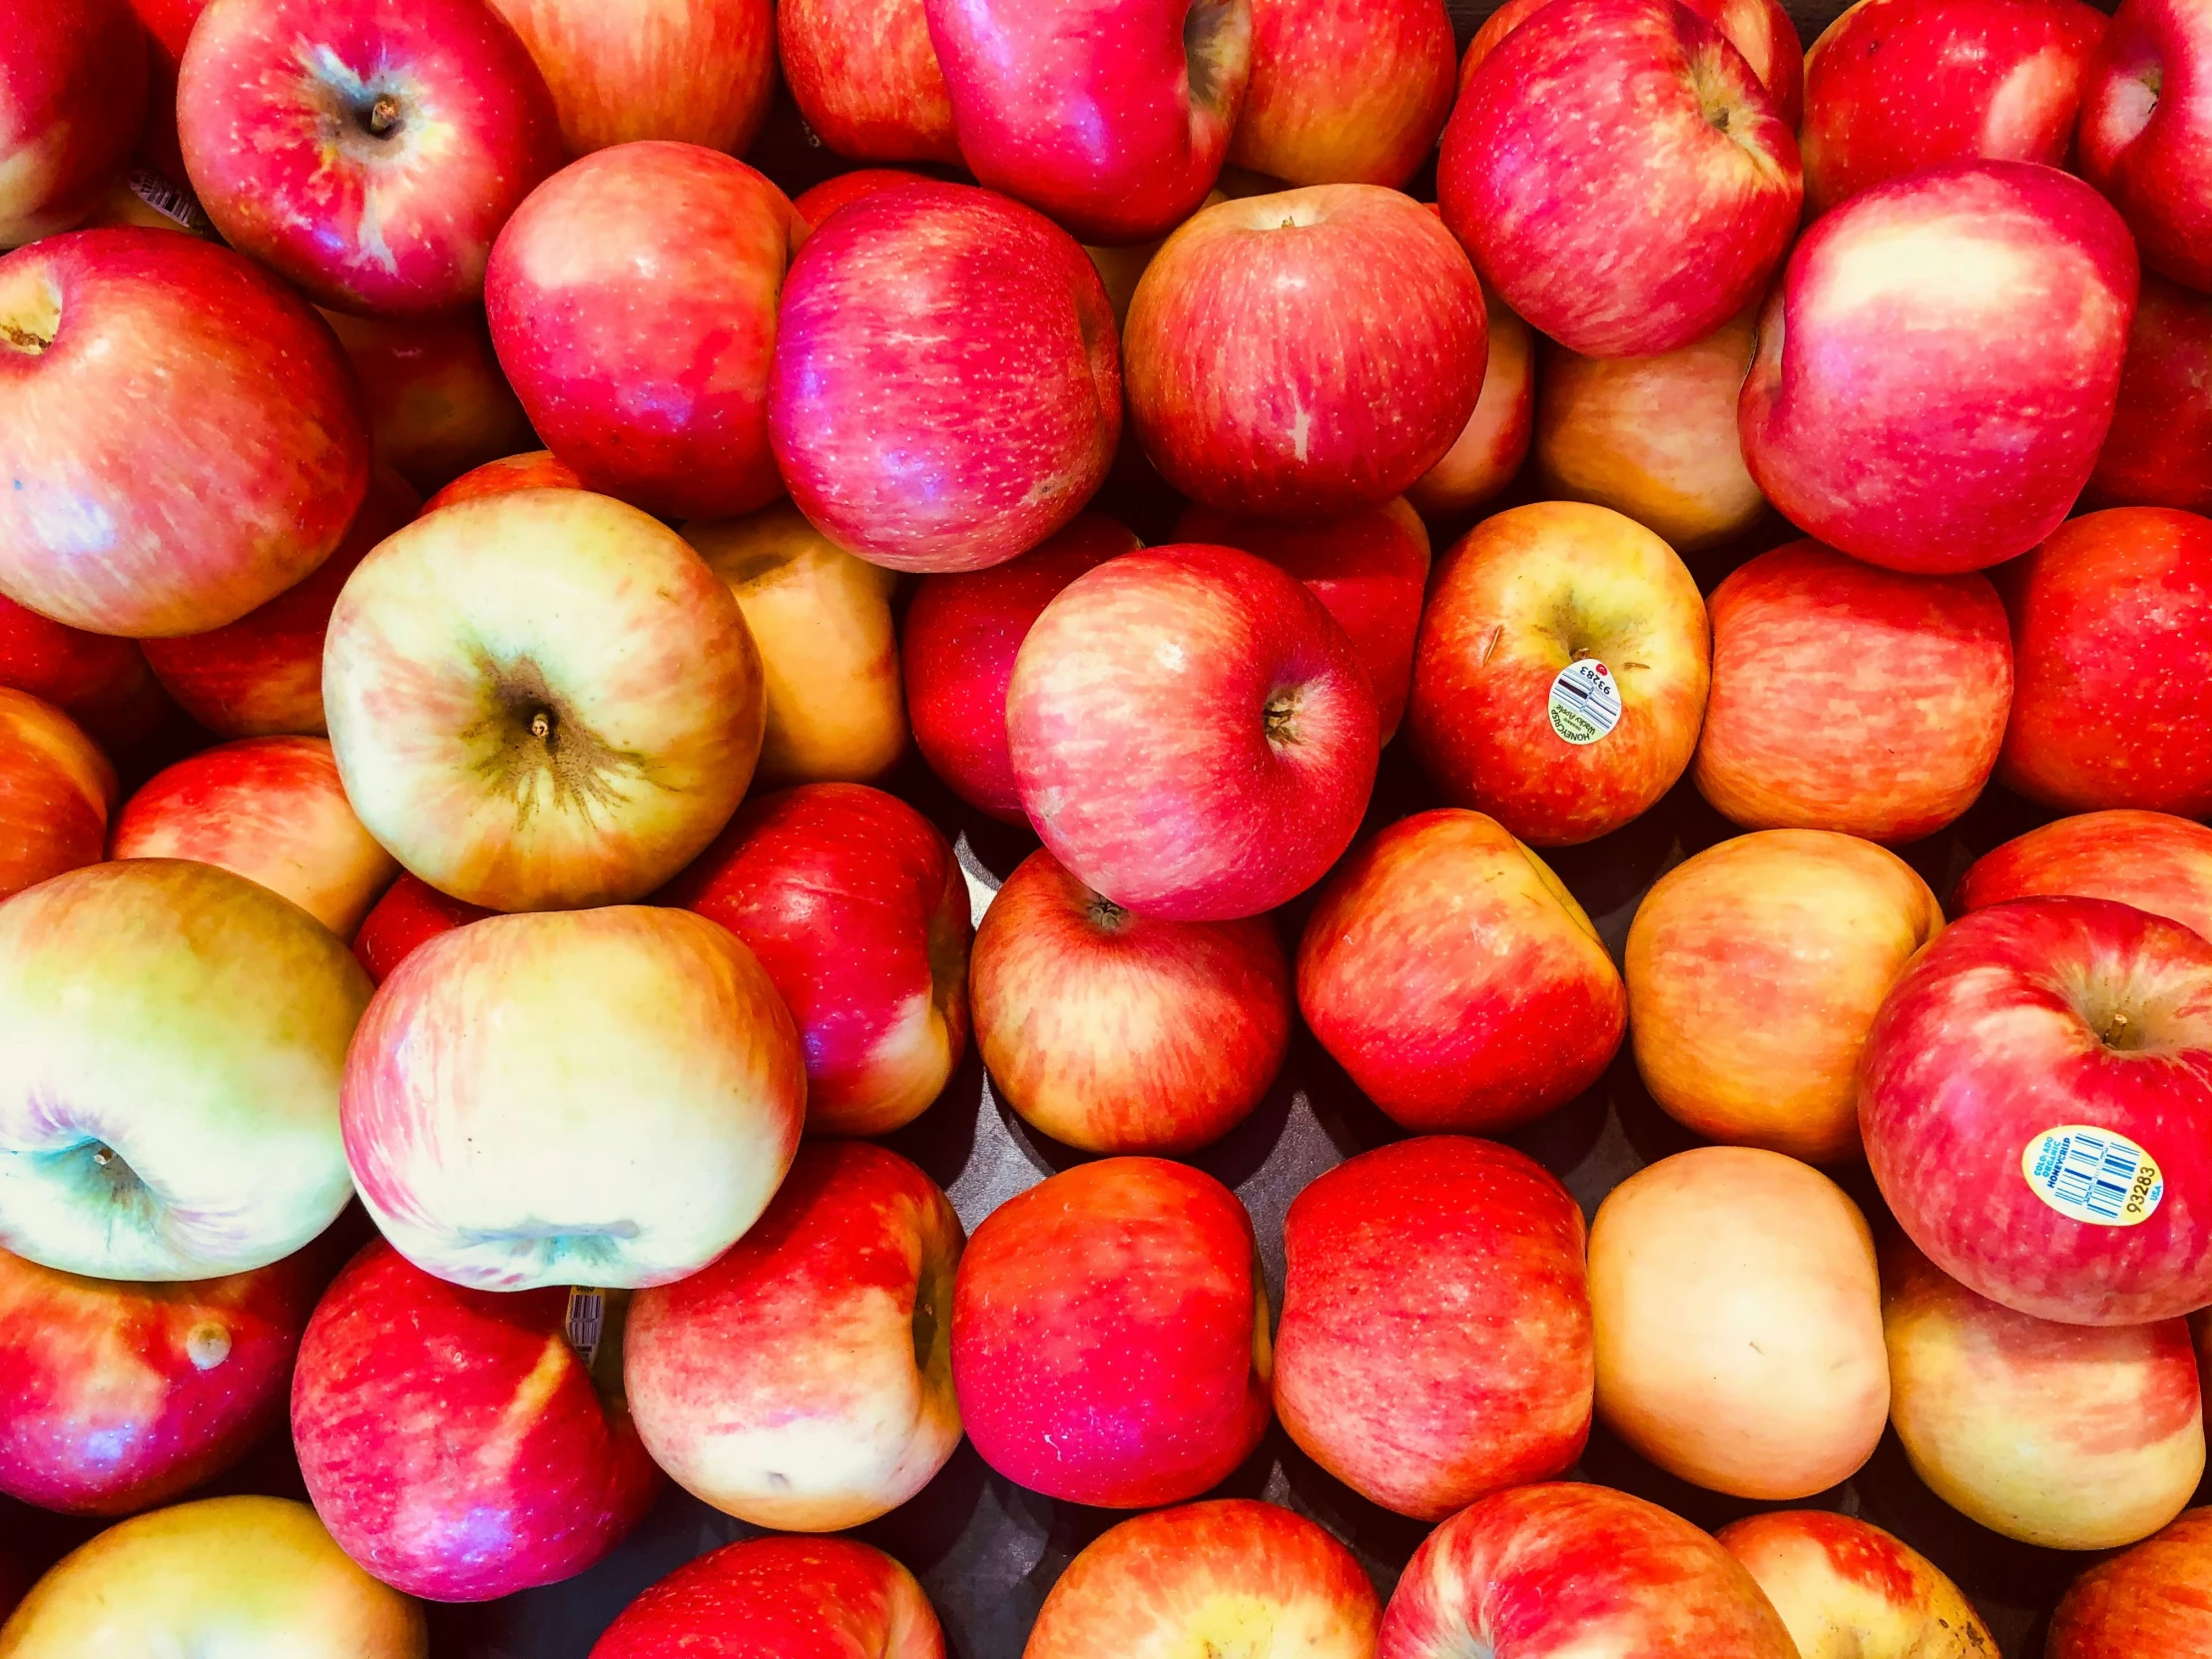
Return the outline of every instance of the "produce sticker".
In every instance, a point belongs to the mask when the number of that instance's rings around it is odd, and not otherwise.
[[[1594,744],[1609,734],[1620,720],[1622,705],[1617,683],[1604,663],[1591,658],[1572,662],[1555,677],[1548,695],[1548,717],[1553,732],[1565,742],[1579,747]]]
[[[2074,1220],[2098,1226],[2127,1227],[2140,1224],[2154,1213],[2163,1197],[2163,1173],[2144,1148],[2121,1133],[2089,1126],[2062,1124],[2030,1139],[2023,1151],[2020,1166],[2032,1190],[2047,1206]]]

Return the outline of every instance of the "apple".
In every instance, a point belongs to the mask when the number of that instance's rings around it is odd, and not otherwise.
[[[43,0],[11,10],[4,47],[0,47],[0,249],[11,249],[80,224],[123,170],[147,116],[149,47],[129,0]]]
[[[2145,266],[2194,289],[2212,288],[2212,258],[2202,246],[2212,226],[2212,170],[2207,169],[2206,150],[2212,131],[2196,90],[2212,47],[2212,26],[2194,8],[2168,0],[2123,0],[2086,74],[2081,91],[2077,142],[2080,171],[2125,217]]]
[[[177,78],[181,60],[194,25],[210,0],[130,0],[144,29],[149,51],[146,122],[139,135],[140,155],[174,180],[185,178],[175,119]]]
[[[293,1356],[321,1282],[316,1251],[308,1250],[255,1271],[194,1283],[145,1283],[78,1277],[0,1251],[0,1491],[48,1510],[118,1516],[164,1502],[229,1467],[279,1422]]]
[[[1935,1564],[1883,1529],[1850,1515],[1822,1510],[1786,1510],[1750,1515],[1719,1529],[1715,1538],[1748,1568],[1783,1619],[1803,1659],[1910,1659],[1914,1656],[1962,1659],[1998,1652],[1996,1639],[1964,1595]]]
[[[1380,1626],[1379,1659],[1450,1659],[1486,1651],[1500,1659],[1796,1659],[1796,1649],[1781,1619],[1748,1571],[1706,1533],[1643,1498],[1600,1486],[1563,1482],[1517,1487],[1482,1499],[1432,1531],[1405,1566]]]
[[[1856,836],[1823,830],[1773,830],[1724,840],[1667,871],[1642,899],[1629,930],[1624,960],[1629,1026],[1639,1071],[1651,1096],[1671,1117],[1708,1140],[1767,1148],[1818,1165],[1854,1161],[1862,1154],[1855,1077],[1874,1018],[1909,961],[1944,925],[1941,906],[1924,879],[1899,856]]]
[[[762,665],[735,598],[686,542],[638,510],[589,491],[537,489],[467,501],[430,512],[383,541],[347,581],[329,621],[323,664],[324,712],[345,790],[363,824],[405,866],[452,896],[500,910],[592,905],[640,898],[684,867],[724,827],[749,784],[765,726]]]
[[[283,1498],[242,1495],[206,1499],[146,1513],[114,1525],[71,1553],[44,1576],[0,1629],[0,1653],[11,1659],[84,1659],[103,1651],[115,1654],[215,1654],[225,1651],[282,1653],[286,1659],[428,1659],[428,1636],[419,1604],[372,1579],[344,1555],[306,1504]]]
[[[1979,797],[1997,761],[2013,696],[2013,653],[2003,605],[1987,578],[1974,572],[1923,577],[1877,568],[1805,539],[1760,555],[1733,572],[1709,597],[1713,682],[1691,776],[1702,795],[1729,820],[1751,829],[1827,829],[1890,843],[1919,839],[1953,822]]]
[[[370,437],[376,455],[420,492],[435,490],[463,473],[536,441],[530,423],[498,364],[483,312],[473,309],[447,317],[387,319],[324,312],[354,368],[363,392]]]
[[[966,879],[946,839],[918,812],[895,797],[856,784],[813,784],[752,799],[711,847],[656,899],[680,904],[726,927],[752,951],[793,1016],[807,1057],[806,1125],[813,1134],[879,1135],[919,1116],[940,1093],[965,1050],[969,1024],[965,982],[971,929]]]
[[[141,646],[136,641],[72,629],[0,595],[0,686],[31,694],[60,709],[106,750],[120,754],[137,750],[174,721],[178,711],[151,672]]]
[[[1143,1508],[1184,1501],[1218,1484],[1257,1447],[1270,1418],[1268,1306],[1250,1219],[1233,1192],[1202,1171],[1158,1158],[1122,1157],[1077,1165],[1007,1200],[982,1220],[961,1258],[950,1315],[954,1388],[967,1434],[986,1463],[1010,1480],[1054,1498],[1108,1508]]]
[[[2212,1304],[2212,942],[2177,923],[2106,899],[2063,896],[2020,899],[1963,915],[1919,954],[1890,994],[1872,1028],[1860,1075],[1860,1121],[1872,1170],[1898,1222],[1938,1268],[1979,1294],[2023,1314],[2076,1326],[2146,1325]]]
[[[929,181],[929,175],[907,169],[891,168],[865,168],[832,176],[792,198],[794,210],[810,231],[817,229],[834,211],[852,201],[906,184]],[[794,16],[796,7],[787,7],[782,16]]]
[[[590,1659],[660,1659],[679,1651],[701,1656],[742,1655],[747,1649],[800,1659],[835,1659],[861,1652],[873,1659],[945,1659],[945,1645],[934,1613],[920,1586],[898,1562],[867,1545],[840,1538],[754,1536],[693,1559],[645,1591],[620,1614],[590,1650]]]
[[[1055,1581],[1029,1633],[1023,1659],[1093,1659],[1102,1654],[1296,1653],[1304,1659],[1373,1659],[1380,1608],[1374,1587],[1355,1555],[1316,1522],[1272,1503],[1236,1497],[1160,1510],[1123,1520],[1082,1549]]]
[[[1072,237],[1018,204],[966,186],[917,182],[855,200],[824,222],[793,262],[778,314],[769,429],[778,467],[802,511],[832,541],[872,563],[913,571],[969,570],[997,564],[1037,545],[1074,518],[1107,475],[1121,427],[1121,369],[1111,311],[1096,272]]]
[[[711,516],[752,511],[784,492],[769,450],[767,403],[780,288],[806,228],[780,189],[740,160],[694,145],[642,141],[595,152],[558,173],[521,203],[491,251],[484,297],[498,359],[536,430],[585,485],[665,516]]]
[[[778,55],[785,81],[811,132],[837,155],[863,161],[962,164],[948,88],[931,41],[922,0],[786,0],[776,11]]]
[[[2212,753],[2195,736],[2212,716],[2212,683],[2185,668],[2212,651],[2212,519],[2163,508],[2117,508],[2071,520],[2004,574],[2003,593],[2011,618],[2016,684],[1996,777],[2019,794],[2066,811],[2141,809],[2199,818],[2212,815]]]
[[[2212,506],[2212,401],[2203,391],[2212,380],[2212,298],[2145,272],[2123,364],[2114,418],[2085,492],[2091,504],[2164,506],[2202,513]]]
[[[1715,27],[1738,50],[1770,95],[1779,118],[1795,132],[1803,116],[1805,57],[1796,22],[1779,0],[1682,0],[1688,9]],[[1496,46],[1548,0],[1506,0],[1477,28],[1460,60],[1457,83],[1462,94],[1475,71]]]
[[[322,1232],[351,1198],[336,1112],[344,1052],[372,988],[342,943],[296,906],[231,870],[184,860],[125,860],[61,874],[0,904],[0,1247],[60,1271],[111,1279],[196,1280],[249,1271],[285,1258]]]
[[[369,446],[352,372],[327,325],[275,278],[232,251],[174,233],[112,229],[50,238],[0,260],[0,468],[16,485],[0,496],[0,591],[22,605],[78,629],[137,637],[203,632],[231,622],[307,576],[338,544],[368,488]]]
[[[2003,843],[1975,860],[1960,879],[1952,902],[1963,913],[2021,897],[2061,894],[2110,899],[2174,920],[2212,940],[2212,828],[2165,814],[2117,810],[2061,819]]]
[[[1219,175],[1244,101],[1254,53],[1251,0],[1070,0],[1042,8],[1010,0],[924,0],[928,29],[948,90],[959,154],[981,184],[1034,206],[1087,242],[1126,245],[1156,238],[1191,215]]]
[[[1125,526],[1100,514],[1086,512],[1029,553],[986,570],[928,575],[917,582],[903,620],[900,657],[906,706],[916,747],[933,772],[965,802],[1005,822],[1026,825],[1007,743],[1005,711],[1007,689],[1021,642],[1047,604],[1077,576],[1142,544]]]
[[[1758,347],[1738,406],[1745,461],[1767,498],[1806,533],[1850,555],[1896,570],[1935,575],[1983,568],[2023,553],[2057,527],[2086,483],[2111,421],[2137,288],[2136,261],[2120,216],[2081,181],[2032,163],[1992,162],[1931,169],[1866,191],[1815,223],[1798,244],[1758,318]],[[2033,326],[2022,326],[2023,295],[2033,294]]]
[[[1485,286],[1484,297],[1488,337],[1485,372],[1476,408],[1450,449],[1424,475],[1406,488],[1405,499],[1429,519],[1448,519],[1472,511],[1504,489],[1518,471],[1530,448],[1535,400],[1534,338],[1527,325]]]
[[[39,698],[0,686],[0,901],[53,876],[102,861],[108,823],[119,793],[115,770],[105,755],[65,713]]]
[[[1264,916],[1222,921],[1178,921],[1144,917],[1096,893],[1040,849],[1005,878],[977,928],[969,978],[977,1045],[998,1097],[1032,1126],[1068,1146],[1091,1152],[1184,1154],[1219,1139],[1260,1105],[1281,1070],[1294,1018],[1290,961],[1273,921]]]
[[[644,3],[609,4],[604,0],[489,0],[521,37],[550,89],[566,149],[579,156],[625,142],[657,140],[694,144],[735,154],[749,149],[766,121],[775,87],[776,43],[771,0],[648,0]]]
[[[893,572],[857,559],[824,536],[787,499],[741,518],[688,522],[681,531],[734,594],[764,662],[767,728],[756,778],[759,784],[873,781],[891,769],[905,751],[907,730],[891,601],[898,580]]]
[[[446,506],[480,497],[536,489],[584,489],[580,474],[548,450],[538,450],[502,457],[483,464],[458,477],[430,496],[415,516],[419,517]]]
[[[641,1520],[660,1492],[661,1478],[621,1403],[621,1301],[610,1311],[602,1293],[549,1288],[508,1295],[460,1288],[416,1269],[382,1240],[373,1240],[353,1258],[317,1304],[301,1340],[290,1391],[291,1438],[308,1495],[338,1546],[378,1579],[410,1594],[447,1602],[483,1600],[571,1577],[598,1562]]]
[[[374,984],[380,985],[414,950],[440,934],[499,913],[449,897],[404,870],[365,916],[353,939],[353,951]]]
[[[1229,163],[1295,186],[1362,183],[1401,188],[1432,152],[1455,97],[1457,55],[1451,21],[1441,0],[1328,0],[1318,5],[1292,0],[1251,0],[1250,80],[1228,149]]]
[[[2170,1522],[2186,1505],[2205,1467],[2206,1447],[2196,1363],[2189,1331],[2181,1318],[2097,1329],[2052,1323],[2002,1307],[1946,1277],[1908,1243],[1900,1241],[1885,1257],[1884,1323],[1894,1384],[1894,1426],[1916,1473],[1938,1497],[1981,1525],[2021,1542],[2057,1549],[2107,1549],[2133,1543]]]
[[[2160,1532],[2121,1555],[2093,1566],[2074,1581],[2052,1616],[2045,1659],[2164,1659],[2212,1644],[2212,1607],[2207,1606],[2202,1587],[2212,1564],[2212,1508],[2189,1509]]]
[[[1446,802],[1490,814],[1515,837],[1538,846],[1577,844],[1621,828],[1654,806],[1681,777],[1696,748],[1709,686],[1709,637],[1705,605],[1687,568],[1660,537],[1610,508],[1549,501],[1508,510],[1481,521],[1445,554],[1432,581],[1415,653],[1407,723],[1417,758]]]
[[[865,1141],[815,1141],[805,1146],[768,1211],[735,1247],[695,1276],[637,1295],[627,1329],[623,1368],[631,1408],[653,1458],[697,1498],[753,1524],[788,1531],[836,1531],[875,1519],[919,1492],[951,1456],[962,1436],[951,1377],[948,1329],[953,1283],[965,1236],[949,1201],[919,1167]]]
[[[1357,831],[1376,774],[1379,732],[1376,699],[1356,647],[1314,593],[1278,567],[1237,549],[1187,545],[1126,554],[1079,576],[1044,608],[1017,655],[1005,702],[1008,745],[1023,807],[1046,846],[1076,878],[1121,906],[1163,920],[1217,920],[1259,914],[1306,890],[1335,862]]]

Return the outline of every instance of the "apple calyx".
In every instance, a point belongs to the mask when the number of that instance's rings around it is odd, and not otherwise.
[[[19,293],[0,303],[0,344],[21,354],[37,356],[50,347],[58,335],[61,309],[60,298],[50,283],[34,276]]]
[[[614,748],[599,737],[552,688],[538,663],[526,656],[502,667],[480,653],[476,667],[484,692],[484,712],[459,735],[477,753],[476,772],[513,803],[519,825],[541,808],[594,810],[627,799],[626,783],[644,780],[646,769],[640,757]]]

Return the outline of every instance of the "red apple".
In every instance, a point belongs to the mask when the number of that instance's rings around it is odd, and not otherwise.
[[[1803,115],[1805,55],[1796,23],[1779,0],[1682,0],[1688,9],[1715,27],[1742,55],[1773,100],[1776,112],[1795,133]],[[1457,82],[1462,93],[1478,66],[1500,42],[1548,0],[1507,0],[1479,26],[1461,57]]]
[[[423,1273],[379,1238],[360,1250],[323,1296],[306,1327],[289,1394],[292,1440],[308,1495],[337,1544],[376,1578],[412,1594],[446,1602],[483,1600],[571,1577],[601,1560],[646,1514],[662,1482],[621,1401],[620,1298],[553,1287],[510,1295],[464,1289]]]
[[[124,168],[147,116],[149,51],[146,38],[128,0],[37,0],[10,9],[4,44],[0,44],[0,249],[11,249],[81,223]]]
[[[786,0],[777,10],[778,53],[786,82],[811,131],[835,154],[863,161],[962,163],[948,90],[931,41],[922,0]]]
[[[117,776],[107,757],[63,711],[32,695],[0,686],[0,901],[57,874],[102,861],[108,823],[118,797]]]
[[[862,1653],[873,1659],[946,1659],[943,1640],[933,1611],[918,1584],[898,1562],[863,1544],[839,1538],[767,1536],[749,1538],[698,1557],[646,1590],[622,1612],[591,1649],[590,1659],[661,1659],[679,1651],[691,1659],[843,1659]]]
[[[981,1221],[960,1262],[951,1318],[952,1374],[964,1425],[982,1458],[1005,1477],[1055,1498],[1106,1507],[1139,1508],[1184,1501],[1219,1483],[1256,1448],[1269,1420],[1269,1321],[1251,1222],[1233,1192],[1199,1170],[1154,1158],[1115,1158],[1076,1166],[1008,1200]]]
[[[1968,1600],[1938,1567],[1889,1533],[1852,1515],[1806,1508],[1753,1514],[1719,1529],[1715,1538],[1747,1567],[1783,1619],[1804,1659],[1971,1659],[1999,1652],[1996,1640]]]
[[[353,937],[353,951],[373,983],[381,985],[414,950],[443,933],[498,913],[448,896],[404,870],[370,910]]]
[[[809,239],[792,266],[779,311],[769,422],[777,463],[799,506],[831,540],[872,562],[907,571],[969,570],[999,563],[1040,543],[1075,516],[1106,476],[1121,428],[1121,371],[1110,307],[1096,271],[1071,237],[1017,204],[969,187],[918,182],[853,201]]]
[[[2212,748],[2200,740],[2212,713],[2212,683],[2199,669],[2212,651],[2212,520],[2168,508],[2119,508],[2072,519],[2004,574],[2003,591],[2011,617],[2016,684],[1996,777],[2029,798],[2072,812],[2133,807],[2191,817],[2212,816]]]
[[[2212,1507],[2191,1508],[2150,1539],[2089,1569],[2073,1582],[2052,1616],[2045,1659],[2164,1659],[2212,1647],[2212,1608],[2202,1588],[2212,1570]]]
[[[369,447],[352,372],[328,327],[281,284],[241,256],[191,237],[149,230],[94,230],[46,240],[0,260],[0,333],[13,343],[0,357],[0,466],[16,485],[0,496],[0,591],[57,621],[96,632],[142,637],[202,632],[231,622],[307,576],[337,545],[368,487]]]
[[[814,186],[792,199],[794,210],[811,231],[818,228],[834,211],[850,202],[906,184],[928,181],[929,175],[898,168],[866,168],[836,175]]]
[[[2199,78],[2212,68],[2212,18],[2177,0],[2122,0],[2082,86],[2078,138],[2079,161],[2084,177],[2120,208],[2146,267],[2198,290],[2212,287],[2212,257],[2205,245],[2212,232],[2212,116],[2205,111]]]
[[[2202,513],[2212,508],[2212,400],[2204,392],[2212,380],[2212,299],[2146,272],[2123,365],[2113,421],[2090,478],[2086,498],[2094,504],[2166,506]]]
[[[1290,0],[1253,0],[1250,81],[1228,150],[1229,163],[1296,186],[1360,183],[1401,188],[1431,153],[1454,100],[1457,50],[1443,0],[1327,0],[1319,5]]]
[[[1312,591],[1272,564],[1234,549],[1185,545],[1123,555],[1079,577],[1046,607],[1022,643],[1007,694],[1007,739],[1024,809],[1052,854],[1086,885],[1139,914],[1177,920],[1229,919],[1269,910],[1312,885],[1349,845],[1365,811],[1378,764],[1376,699],[1354,644]]]
[[[1740,398],[1744,459],[1769,500],[1805,532],[1849,554],[1896,570],[1936,574],[1983,568],[2026,551],[2059,524],[2087,481],[2111,419],[2138,284],[2125,225],[2102,199],[2077,180],[2031,163],[1995,162],[1931,169],[1867,191],[1816,223],[1794,249],[1783,280],[1770,291],[1758,324],[1758,348]],[[2022,326],[2023,294],[2032,296],[2034,326]]]
[[[486,462],[450,482],[427,499],[416,516],[466,500],[532,489],[583,489],[583,481],[574,469],[547,449],[508,456]]]
[[[1920,954],[1892,992],[1873,1026],[1861,1072],[1860,1119],[1873,1172],[1900,1224],[1940,1269],[1987,1298],[2022,1313],[2078,1326],[2137,1325],[2178,1316],[2212,1302],[2212,942],[2177,923],[2102,898],[2038,897],[1978,910],[1953,923]]]
[[[151,672],[138,642],[69,628],[0,595],[0,686],[30,693],[61,709],[109,752],[122,753],[135,749],[175,719],[178,711]]]
[[[143,156],[174,181],[185,177],[175,118],[178,71],[191,31],[210,0],[130,0],[144,27],[150,49],[146,121],[139,140]]]
[[[2116,810],[2061,819],[2014,838],[1979,857],[1960,878],[1952,903],[1963,913],[2021,897],[2061,894],[2110,899],[2174,920],[2212,940],[2212,828],[2162,813]]]
[[[376,456],[419,491],[433,491],[465,472],[535,441],[531,425],[498,363],[483,314],[474,308],[454,316],[389,320],[329,311],[325,315],[346,351],[363,390],[370,435]]]
[[[1517,473],[1530,448],[1535,402],[1534,337],[1526,324],[1485,287],[1484,298],[1488,338],[1484,376],[1475,410],[1447,453],[1405,491],[1406,500],[1429,519],[1448,519],[1473,510],[1500,492]]]

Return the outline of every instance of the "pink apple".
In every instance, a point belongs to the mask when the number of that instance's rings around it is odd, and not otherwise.
[[[148,43],[129,0],[40,0],[11,9],[4,45],[0,45],[0,248],[13,248],[81,223],[122,171],[137,140],[148,109]]]
[[[448,483],[425,501],[417,517],[461,501],[531,489],[583,489],[583,481],[573,468],[547,450],[537,450],[488,461]]]
[[[138,642],[68,627],[0,595],[0,686],[29,693],[63,710],[106,750],[119,755],[135,751],[177,720],[178,710],[152,674]]]
[[[961,163],[949,93],[930,38],[923,0],[786,0],[777,10],[778,57],[794,99],[812,132],[835,154],[863,161]]]
[[[2065,894],[2114,900],[2178,922],[2212,940],[2212,828],[2166,814],[2118,809],[2061,819],[2008,841],[1977,858],[1960,879],[1952,902],[1963,913],[2021,897]]]
[[[1719,1529],[1716,1539],[1748,1568],[1788,1627],[1803,1659],[1965,1659],[1998,1652],[1996,1640],[1964,1595],[1935,1564],[1886,1531],[1856,1517],[1827,1510],[1805,1509],[1755,1513]]]
[[[349,357],[362,388],[372,444],[377,457],[419,491],[433,491],[467,471],[536,441],[530,423],[499,365],[482,312],[474,308],[448,317],[388,319],[324,312]]]
[[[1527,324],[1485,287],[1484,296],[1488,337],[1485,372],[1475,410],[1447,453],[1405,491],[1405,499],[1428,519],[1449,519],[1476,509],[1504,489],[1519,469],[1530,448],[1535,402],[1535,345]]]
[[[694,144],[735,154],[749,149],[767,117],[775,88],[775,29],[771,0],[663,0],[646,7],[604,4],[604,0],[489,0],[521,37],[550,89],[567,150],[580,156],[615,144],[653,140]]]
[[[793,207],[810,231],[817,229],[834,211],[850,202],[906,184],[929,181],[929,175],[905,169],[891,168],[864,168],[831,177],[793,197]]]
[[[374,983],[381,985],[414,950],[442,933],[498,913],[448,896],[404,870],[371,909],[353,937],[355,955]]]
[[[1861,1071],[1860,1120],[1874,1174],[1899,1223],[1939,1269],[1984,1296],[2019,1312],[2078,1326],[2138,1325],[2178,1316],[2212,1302],[2212,942],[2175,922],[2106,899],[2063,896],[2022,899],[1964,915],[1918,955],[1877,1016]]]
[[[0,901],[57,874],[102,861],[108,823],[118,798],[117,775],[107,757],[65,713],[40,698],[0,686]]]
[[[1376,700],[1356,647],[1312,591],[1272,564],[1233,549],[1183,545],[1123,555],[1079,577],[1045,608],[1021,645],[1007,696],[1007,739],[1024,809],[1052,854],[1086,885],[1139,914],[1177,920],[1228,919],[1269,910],[1312,885],[1349,845],[1367,806],[1379,755]]]
[[[1995,162],[1933,169],[1866,191],[1816,223],[1799,243],[1759,316],[1758,349],[1740,399],[1744,459],[1769,500],[1805,532],[1846,553],[1900,571],[1936,574],[1984,568],[2026,551],[2059,524],[2087,481],[2111,420],[2138,281],[2132,247],[2117,213],[2080,181],[2035,164]],[[2035,326],[2021,326],[2022,294],[2032,294]]]
[[[2121,373],[2115,415],[2089,482],[2086,498],[2093,504],[2166,506],[2202,513],[2212,508],[2212,402],[2202,389],[2212,382],[2212,298],[2146,272]]]
[[[1805,54],[1795,21],[1779,0],[1682,0],[1688,9],[1712,25],[1738,50],[1770,95],[1779,118],[1795,132],[1803,115]],[[1476,30],[1461,58],[1457,81],[1462,94],[1478,66],[1500,42],[1548,0],[1505,0]]]
[[[2212,256],[2204,246],[2212,230],[2212,164],[2206,159],[2212,120],[2203,107],[2200,77],[2212,66],[2212,21],[2192,6],[2171,0],[2123,0],[2087,73],[2081,93],[2078,150],[2082,175],[2120,208],[2147,267],[2195,289],[2212,288]]]
[[[2202,1588],[2212,1567],[2212,1506],[2189,1509],[2154,1536],[2118,1556],[2095,1565],[2074,1581],[2052,1616],[2045,1659],[2165,1659],[2212,1645],[2212,1606],[2208,1606]]]
[[[1431,153],[1455,98],[1456,48],[1443,0],[1331,0],[1318,6],[1289,0],[1252,0],[1251,78],[1227,153],[1230,164],[1294,185],[1361,183],[1401,188]]]
[[[898,1562],[863,1544],[839,1538],[765,1536],[749,1538],[700,1556],[649,1588],[626,1608],[591,1649],[590,1659],[660,1659],[679,1651],[705,1659],[745,1659],[749,1654],[770,1653],[781,1659],[844,1659],[858,1651],[877,1659],[945,1659],[945,1648],[933,1609],[914,1578]]]

